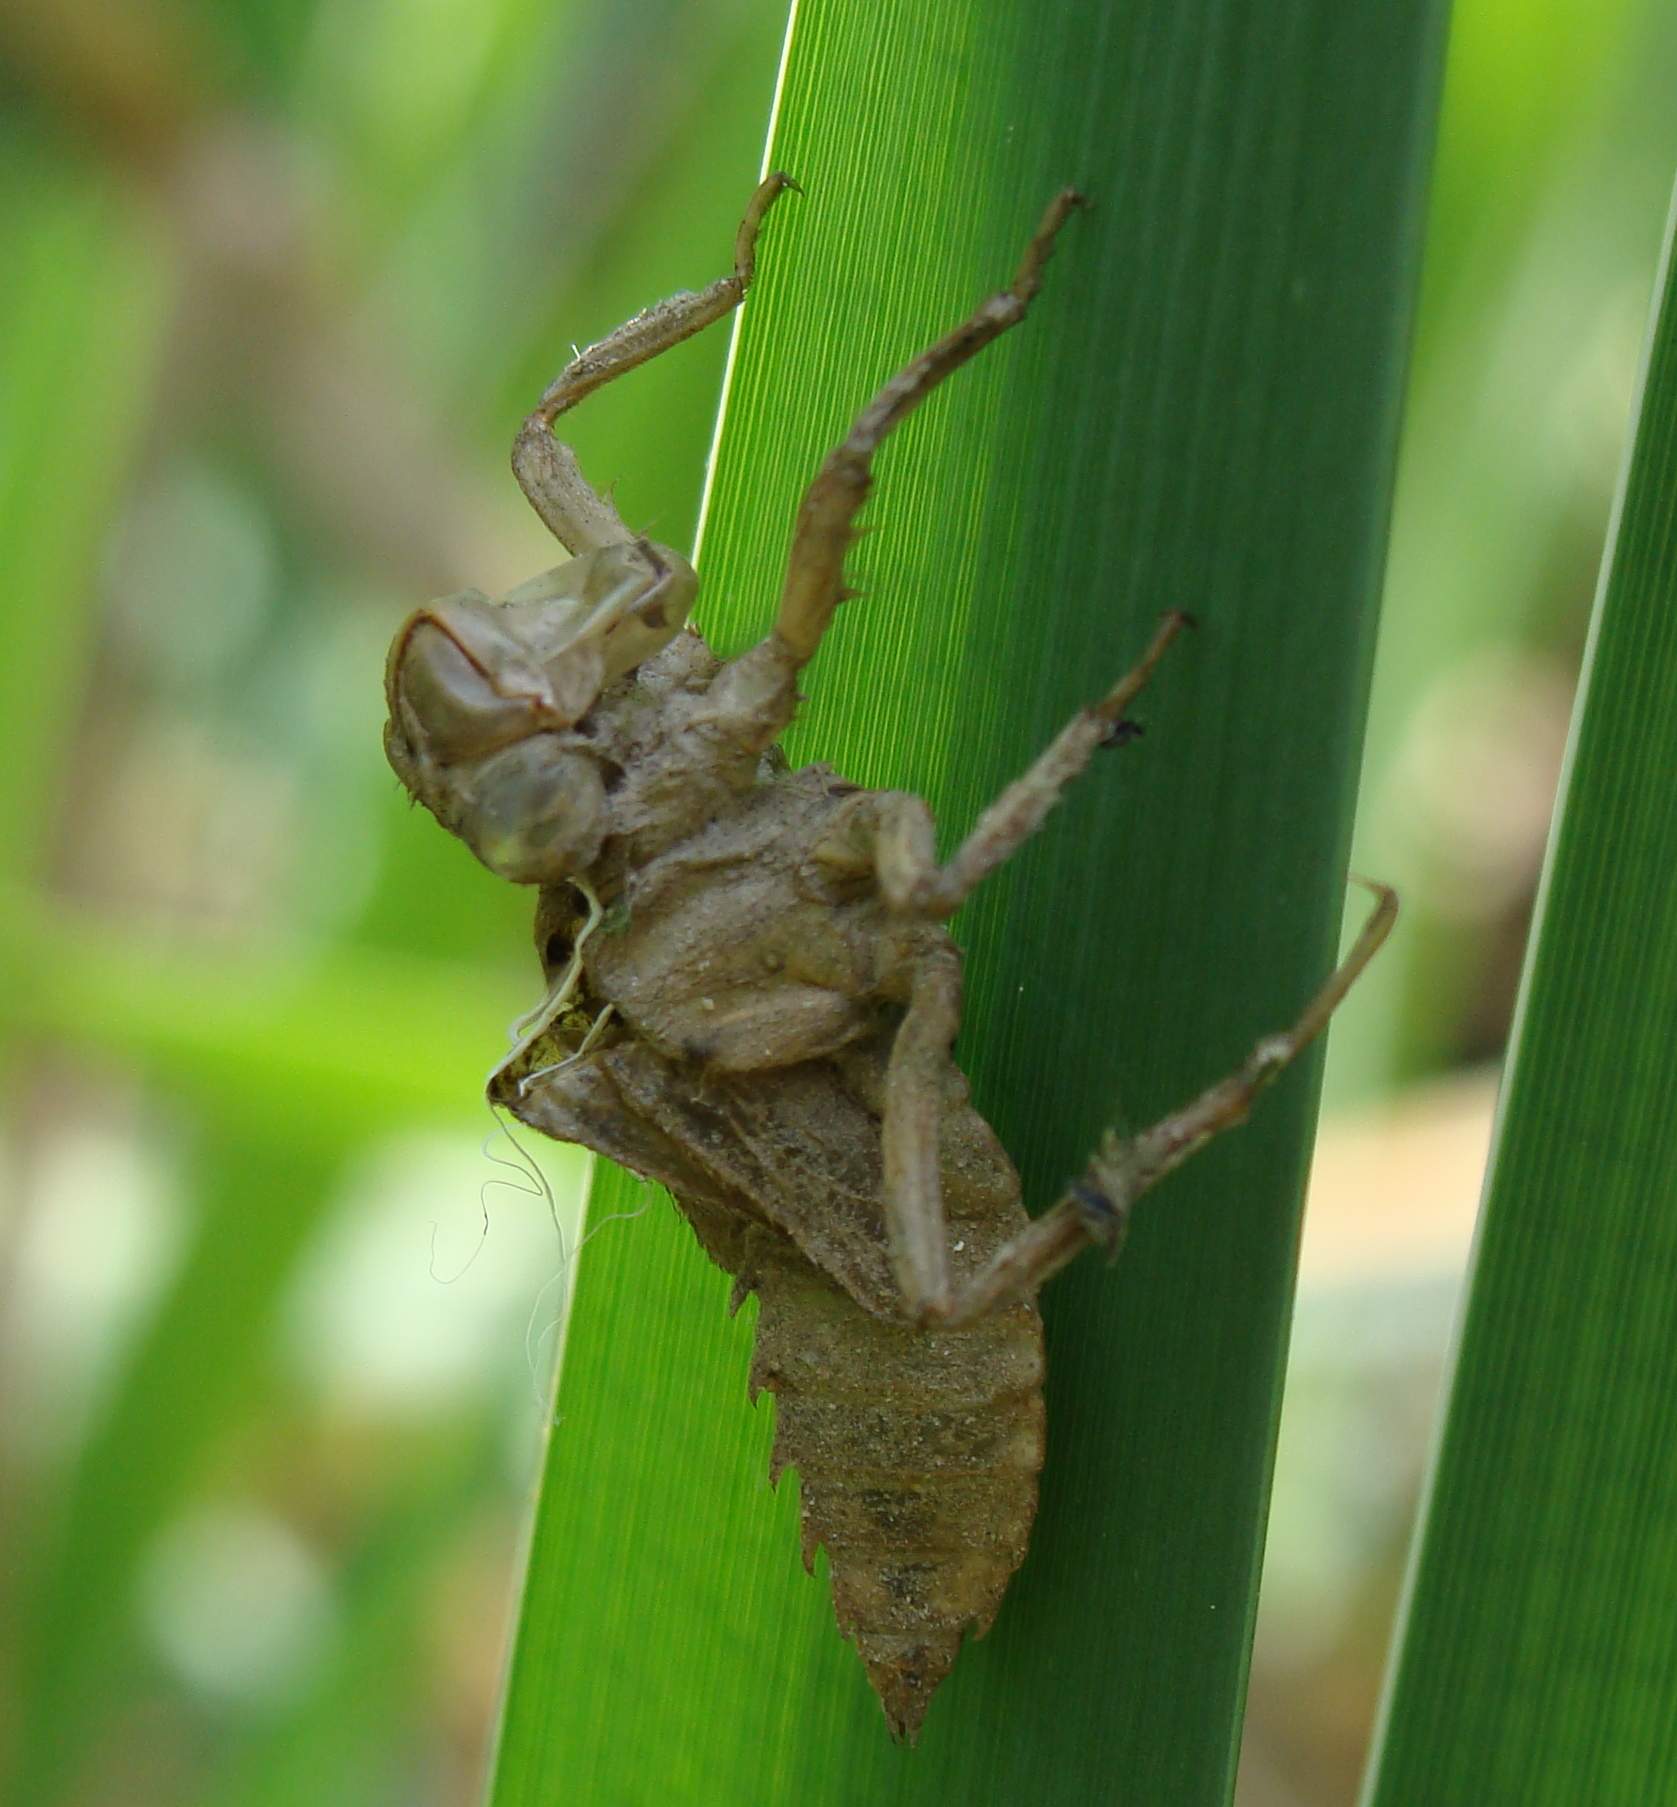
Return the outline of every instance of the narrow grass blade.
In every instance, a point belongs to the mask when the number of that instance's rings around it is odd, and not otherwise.
[[[1677,815],[1671,803],[1677,740],[1677,273],[1670,226],[1636,432],[1592,629],[1563,796],[1528,962],[1450,1401],[1368,1799],[1377,1807],[1668,1801],[1677,1787],[1677,1441],[1671,1434],[1677,1378],[1676,1116],[1671,1109],[1671,1052],[1677,1020]]]

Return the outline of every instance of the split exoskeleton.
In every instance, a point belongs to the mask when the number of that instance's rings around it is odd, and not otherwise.
[[[941,863],[928,806],[908,793],[859,789],[822,765],[790,772],[775,745],[798,705],[797,681],[844,598],[843,565],[880,441],[952,371],[1025,315],[1076,192],[1053,199],[1013,281],[883,387],[822,465],[799,508],[776,625],[757,645],[720,660],[686,624],[699,579],[679,553],[632,533],[551,431],[557,416],[607,381],[726,315],[747,293],[762,219],[791,181],[776,173],[751,198],[728,277],[650,308],[575,359],[543,396],[516,439],[513,466],[527,497],[573,558],[494,602],[474,592],[422,608],[400,630],[389,657],[387,751],[406,787],[498,874],[541,887],[536,933],[549,988],[491,1083],[491,1098],[543,1132],[584,1144],[669,1187],[707,1251],[760,1300],[754,1383],[777,1393],[776,1464],[800,1471],[806,1553],[828,1548],[840,1627],[856,1641],[896,1734],[912,1737],[966,1630],[987,1627],[1026,1545],[1042,1454],[1040,1285],[1087,1247],[1116,1250],[1135,1199],[1246,1110],[1321,1028],[1389,930],[1397,905],[1385,887],[1353,950],[1288,1030],[1260,1041],[1237,1071],[1139,1135],[1108,1134],[1058,1202],[1033,1219],[1021,1209],[1017,1173],[971,1102],[951,1051],[960,1019],[961,958],[943,923],[1033,833],[1100,746],[1126,738],[1126,712],[1187,620],[1167,614],[1134,668],[1076,716]]]

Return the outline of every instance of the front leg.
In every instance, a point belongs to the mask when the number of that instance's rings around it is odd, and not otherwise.
[[[1117,1255],[1134,1201],[1217,1135],[1244,1122],[1257,1098],[1327,1026],[1332,1014],[1387,937],[1397,915],[1397,895],[1387,886],[1359,879],[1378,899],[1351,951],[1288,1030],[1261,1040],[1239,1068],[1186,1105],[1128,1140],[1109,1132],[1085,1169],[1055,1205],[994,1256],[988,1266],[955,1294],[946,1311],[922,1310],[919,1316],[957,1328],[1018,1300],[1031,1298],[1049,1278],[1087,1248],[1098,1247]]]
[[[783,172],[772,173],[755,191],[737,232],[734,271],[698,292],[683,292],[648,308],[575,357],[547,389],[514,440],[512,469],[532,506],[562,544],[575,555],[634,539],[609,499],[599,494],[583,477],[572,449],[556,441],[551,430],[557,417],[609,381],[697,333],[739,306],[754,276],[756,242],[765,214],[783,191],[799,186]]]
[[[959,327],[920,355],[884,386],[858,417],[846,439],[828,456],[805,496],[797,520],[775,633],[801,665],[812,657],[843,593],[843,557],[855,533],[855,520],[870,488],[872,459],[881,442],[953,372],[1002,333],[1022,321],[1039,287],[1058,232],[1084,198],[1069,187],[1054,197],[1028,245],[1012,285],[985,300]]]

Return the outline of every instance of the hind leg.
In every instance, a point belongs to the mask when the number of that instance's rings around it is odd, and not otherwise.
[[[1242,1124],[1256,1099],[1326,1027],[1335,1009],[1385,940],[1397,916],[1397,896],[1389,887],[1360,879],[1376,895],[1376,904],[1349,954],[1287,1030],[1260,1041],[1237,1070],[1135,1137],[1121,1138],[1110,1131],[1082,1173],[1054,1206],[996,1254],[983,1271],[956,1293],[905,1285],[905,1306],[917,1321],[959,1327],[1036,1292],[1051,1276],[1090,1246],[1118,1253],[1134,1201],[1221,1132]],[[886,1157],[886,1215],[893,1248],[912,1248],[943,1228],[935,1165],[894,1170]],[[928,1083],[908,1061],[900,1069],[894,1052],[888,1082],[885,1134],[889,1151],[895,1119],[907,1125],[926,1115]],[[915,1020],[918,987],[898,1040]],[[919,1269],[936,1282],[936,1266]]]
[[[742,301],[754,275],[756,241],[765,215],[781,193],[798,185],[786,174],[775,171],[755,190],[737,233],[734,270],[699,292],[684,292],[649,307],[573,359],[548,388],[517,434],[512,455],[513,472],[534,509],[558,539],[575,555],[634,539],[610,501],[588,485],[570,448],[554,439],[552,428],[557,417],[598,388],[722,318]]]

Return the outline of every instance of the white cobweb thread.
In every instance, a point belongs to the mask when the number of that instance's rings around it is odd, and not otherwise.
[[[482,1156],[512,1177],[488,1176],[479,1189],[481,1227],[476,1247],[457,1271],[445,1276],[435,1270],[438,1223],[432,1222],[431,1275],[438,1284],[450,1285],[462,1278],[478,1257],[489,1235],[491,1190],[500,1189],[544,1201],[557,1248],[557,1264],[533,1299],[524,1337],[526,1359],[536,1404],[545,1411],[547,1405],[541,1348],[550,1336],[562,1345],[562,1333],[569,1311],[573,1264],[584,1246],[607,1225],[640,1217],[650,1207],[650,1193],[632,1210],[614,1212],[589,1227],[572,1246],[554,1189],[540,1165],[518,1137],[503,1112],[503,1108],[485,1100],[494,1124],[482,1142]],[[566,1288],[557,1312],[543,1321],[544,1304],[556,1287]],[[511,1157],[496,1150],[496,1142],[503,1140],[512,1151]]]
[[[497,1187],[545,1201],[557,1247],[558,1265],[536,1294],[525,1331],[526,1358],[538,1406],[546,1409],[539,1363],[541,1345],[551,1334],[561,1350],[570,1301],[569,1283],[575,1258],[598,1231],[611,1223],[631,1220],[646,1212],[649,1198],[633,1210],[613,1213],[590,1227],[571,1248],[551,1184],[539,1164],[514,1133],[503,1107],[492,1101],[496,1083],[523,1054],[528,1054],[575,994],[581,980],[583,947],[605,917],[595,893],[580,879],[571,882],[587,903],[587,918],[577,934],[568,963],[536,1006],[511,1024],[508,1034],[510,1050],[485,1080],[486,1104],[494,1125],[482,1143],[483,1158],[513,1177],[487,1176],[479,1190],[481,1227],[477,1245],[459,1270],[446,1278],[436,1271],[437,1223],[432,1224],[431,1274],[440,1284],[453,1284],[469,1270],[487,1241],[490,1226],[489,1193]],[[608,1003],[589,1027],[578,1046],[558,1060],[523,1074],[517,1082],[520,1097],[531,1082],[559,1072],[586,1056],[614,1013],[614,1006]],[[546,1297],[555,1286],[566,1288],[557,1313],[538,1328]],[[513,1155],[496,1152],[496,1139],[504,1139]]]
[[[585,1246],[609,1224],[632,1221],[645,1213],[651,1204],[650,1188],[642,1188],[647,1194],[634,1209],[611,1213],[588,1227],[573,1247],[567,1247],[563,1226],[555,1214],[554,1223],[559,1249],[559,1264],[536,1295],[526,1329],[525,1348],[532,1385],[539,1408],[548,1409],[540,1363],[542,1343],[552,1335],[557,1349],[562,1350],[574,1283],[574,1262]],[[538,1328],[544,1300],[556,1286],[564,1289],[558,1311]],[[562,1422],[562,1416],[555,1407],[551,1422],[555,1428]]]
[[[441,1228],[436,1220],[431,1222],[430,1276],[438,1285],[452,1285],[461,1280],[477,1260],[490,1234],[490,1192],[497,1188],[544,1200],[556,1235],[563,1249],[564,1237],[555,1194],[539,1165],[513,1134],[496,1105],[485,1101],[494,1125],[479,1145],[482,1158],[516,1177],[485,1177],[479,1188],[480,1229],[478,1239],[470,1254],[455,1272],[445,1275],[437,1270],[437,1243]],[[495,1151],[497,1139],[504,1139],[513,1150],[514,1159]]]

